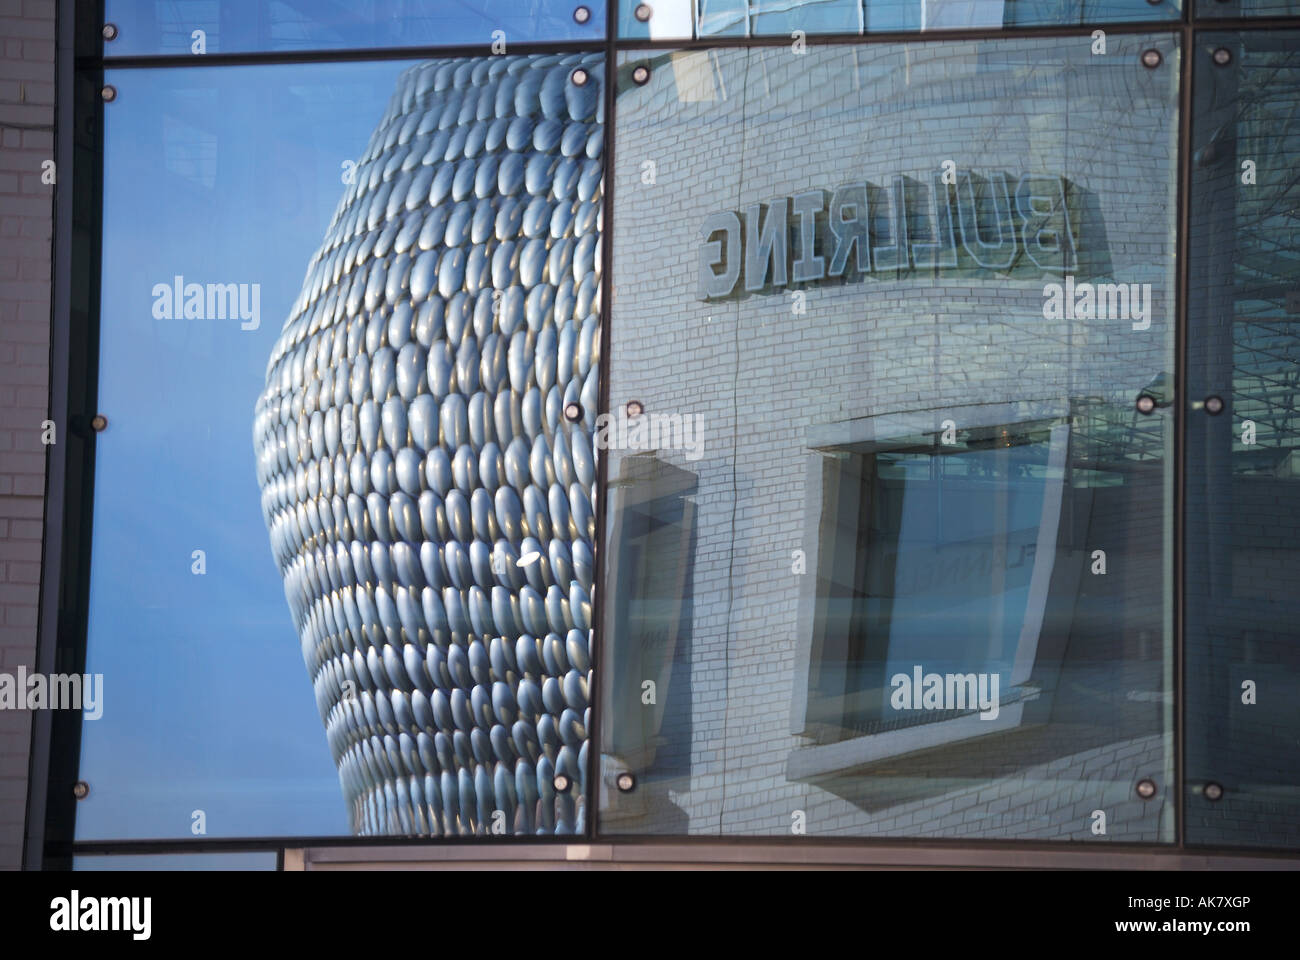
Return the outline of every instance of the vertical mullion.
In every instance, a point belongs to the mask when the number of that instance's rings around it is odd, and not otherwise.
[[[1191,10],[1195,0],[1184,0],[1183,25],[1180,34],[1179,108],[1177,154],[1178,202],[1176,225],[1176,259],[1177,291],[1175,319],[1175,356],[1173,554],[1174,781],[1171,799],[1174,805],[1175,841],[1178,849],[1185,848],[1186,830],[1186,685],[1185,616],[1186,484],[1187,423],[1191,399],[1188,379],[1189,305],[1189,216],[1191,197],[1191,123],[1194,46],[1195,37],[1190,22]]]
[[[595,505],[596,532],[592,546],[594,560],[591,659],[594,666],[589,701],[592,712],[591,728],[587,732],[589,748],[586,776],[586,803],[585,834],[589,840],[598,837],[599,782],[601,770],[601,747],[603,683],[602,676],[610,676],[605,660],[612,645],[606,643],[603,614],[606,600],[605,528],[607,523],[608,451],[598,451]],[[614,152],[615,148],[614,121],[618,73],[617,50],[619,0],[607,0],[607,24],[605,49],[603,159],[602,231],[601,256],[602,267],[599,328],[600,355],[598,374],[598,415],[609,409],[611,358],[611,322],[613,291]]]

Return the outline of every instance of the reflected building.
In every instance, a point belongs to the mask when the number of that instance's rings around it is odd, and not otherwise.
[[[254,423],[258,478],[271,545],[356,834],[422,835],[574,833],[584,830],[589,704],[596,452],[592,440],[598,397],[603,147],[601,57],[578,55],[443,59],[406,70],[362,157],[347,174],[342,198],[271,356]]]
[[[1117,38],[1104,61],[1073,41],[1001,39],[890,45],[729,48],[686,53],[624,52],[620,75],[642,64],[649,82],[619,85],[610,405],[636,398],[652,414],[705,417],[704,456],[692,461],[679,450],[609,451],[608,600],[601,612],[609,659],[602,695],[601,826],[611,833],[908,837],[1163,842],[1173,839],[1172,620],[1173,441],[1170,376],[1174,366],[1173,130],[1176,49],[1163,38]],[[1112,154],[1077,132],[1104,127],[1125,150]],[[1087,284],[1106,288],[1106,306],[1086,306]],[[656,681],[653,710],[636,701],[645,680]],[[611,785],[625,769],[637,778],[630,794]],[[1162,69],[1143,67],[1141,52],[1159,48]],[[641,179],[646,160],[657,162],[654,184]]]

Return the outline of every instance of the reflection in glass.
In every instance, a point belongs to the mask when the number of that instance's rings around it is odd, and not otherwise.
[[[1271,17],[1300,16],[1300,0],[1196,0],[1195,12],[1197,17],[1206,19],[1221,18]]]
[[[626,55],[651,71],[644,87],[627,80],[619,89],[610,408],[636,400],[642,413],[604,438],[610,451],[606,569],[614,598],[604,616],[601,828],[608,833],[791,834],[1169,841],[1172,837],[1172,424],[1174,209],[1177,51],[1168,37],[1115,37],[1104,61],[1072,39],[1042,39],[814,48],[795,58],[782,48]],[[1142,50],[1162,51],[1158,69],[1141,66]],[[1135,790],[1147,778],[1158,788],[1149,800]]]
[[[104,675],[103,716],[82,724],[80,774],[92,789],[76,808],[78,840],[347,834],[349,824],[312,691],[302,679],[303,657],[287,614],[283,586],[268,553],[249,439],[249,414],[264,385],[267,357],[300,287],[304,268],[338,204],[351,161],[360,156],[406,62],[111,70],[105,78],[119,93],[104,113],[103,244],[98,401],[111,426],[97,438],[86,670]]]
[[[1300,686],[1300,555],[1295,524],[1300,512],[1300,189],[1300,30],[1265,34],[1203,34],[1195,62],[1191,223],[1188,450],[1187,457],[1187,839],[1195,843],[1300,846],[1300,718],[1295,695]],[[1222,66],[1211,58],[1217,49],[1232,55]],[[1222,400],[1221,413],[1210,415],[1210,397]]]
[[[545,41],[598,41],[604,37],[605,9],[604,0],[462,0],[453,4],[442,0],[106,0],[105,20],[118,26],[118,37],[104,46],[106,56],[360,49],[491,44],[504,41],[507,53],[511,44]],[[574,16],[579,6],[586,8],[586,19]]]
[[[597,409],[603,127],[599,114],[602,64],[598,55],[566,54],[431,60],[403,72],[347,187],[274,347],[253,421],[262,512],[355,833],[447,836],[567,834],[584,830],[595,477],[591,432]]]
[[[729,36],[790,36],[798,43],[801,35],[874,33],[899,31],[982,29],[1178,20],[1181,0],[962,0],[656,0],[651,4],[638,0],[619,0],[618,36],[633,39],[673,40]],[[1242,0],[1242,2],[1287,3],[1295,0]]]
[[[101,402],[115,414],[98,447],[88,670],[104,674],[108,706],[83,732],[81,773],[92,788],[77,810],[79,839],[190,835],[574,833],[583,830],[595,461],[589,437],[597,406],[603,127],[600,55],[564,54],[328,65],[112,72],[120,93],[107,117]]]
[[[1057,429],[1057,465],[1051,469],[1051,427],[1028,433],[1021,425],[991,429],[985,438],[968,435],[950,449],[927,442],[853,452],[852,447],[839,448],[823,465],[841,476],[829,478],[838,490],[833,519],[820,536],[818,568],[833,571],[835,590],[829,591],[815,635],[822,643],[815,670],[819,688],[808,709],[847,730],[887,729],[900,723],[929,722],[935,715],[915,712],[923,697],[912,672],[917,659],[939,674],[960,673],[962,665],[982,660],[988,669],[973,688],[961,683],[962,709],[977,706],[995,720],[1002,696],[1025,679],[1014,671],[1017,660],[1033,662],[1033,649],[1020,656],[1021,627],[1031,612],[1040,621],[1046,597],[1042,584],[1030,600],[1041,526],[1056,526],[1061,495],[1061,464],[1068,426]],[[839,543],[844,529],[858,541],[853,546]],[[904,673],[908,684],[890,685],[890,680]],[[1042,523],[1045,500],[1049,503],[1047,524]]]
[[[611,635],[619,638],[619,657],[613,662],[614,678],[603,686],[602,715],[605,753],[618,764],[614,774],[652,769],[686,774],[690,764],[690,681],[691,569],[694,547],[696,475],[649,454],[625,457],[619,476],[611,478],[608,495],[613,503],[611,541],[622,546],[610,559],[607,580],[608,608],[604,617]],[[644,793],[628,798],[633,802],[602,813],[602,830],[617,833],[620,822],[643,811],[637,802]],[[609,696],[609,691],[625,691],[641,689],[642,697]]]

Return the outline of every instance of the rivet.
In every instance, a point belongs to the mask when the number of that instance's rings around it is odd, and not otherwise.
[[[1217,801],[1222,798],[1224,792],[1223,788],[1219,783],[1211,781],[1206,783],[1203,789],[1203,793],[1206,799],[1212,802]]]
[[[636,787],[636,780],[634,775],[629,772],[622,772],[616,779],[616,785],[619,791],[626,793],[630,792]]]
[[[591,12],[589,8],[583,5],[576,7],[573,13],[573,17],[574,21],[580,24],[586,24],[591,19]]]
[[[108,419],[103,414],[95,414],[91,421],[92,428],[97,432],[102,432],[108,427]]]
[[[1221,47],[1214,50],[1212,54],[1212,59],[1215,64],[1219,66],[1225,66],[1232,62],[1232,54],[1227,48]]]
[[[568,792],[571,786],[570,778],[566,775],[562,774],[557,774],[553,780],[553,786],[557,793],[563,794]]]
[[[73,786],[73,794],[76,799],[80,800],[85,798],[89,792],[89,785],[84,781],[77,781]]]
[[[106,102],[111,102],[115,100],[117,95],[117,92],[115,87],[111,85],[105,85],[101,90],[101,97]]]
[[[653,11],[651,5],[644,3],[637,5],[634,11],[634,15],[637,20],[641,22],[647,22],[651,18]]]
[[[1225,405],[1222,398],[1216,395],[1212,395],[1204,400],[1204,407],[1207,413],[1211,415],[1217,415],[1223,411]]]
[[[576,402],[570,402],[564,406],[563,412],[565,419],[570,422],[576,422],[583,418],[583,410],[581,405]]]
[[[641,416],[644,412],[644,406],[640,401],[632,400],[627,403],[625,407],[625,411],[628,418],[635,418]]]
[[[1142,394],[1137,398],[1136,405],[1138,412],[1148,415],[1154,412],[1157,404],[1155,398],[1146,394]]]
[[[1153,69],[1161,65],[1163,59],[1162,55],[1158,50],[1152,49],[1146,49],[1141,55],[1141,62],[1148,68]]]
[[[1156,793],[1156,785],[1154,781],[1148,778],[1144,778],[1136,784],[1136,791],[1138,796],[1144,800],[1152,798]]]
[[[585,86],[589,79],[589,74],[584,68],[576,68],[571,75],[571,80],[575,86]]]
[[[111,23],[105,23],[102,28],[102,36],[105,41],[113,41],[118,35],[118,28],[115,24]]]
[[[649,81],[650,71],[645,65],[639,65],[632,70],[632,80],[638,85],[644,85]]]

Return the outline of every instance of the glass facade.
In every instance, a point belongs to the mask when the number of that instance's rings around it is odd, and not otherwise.
[[[201,0],[105,0],[105,20],[118,28],[105,54],[122,56],[343,50],[495,44],[497,52],[507,52],[511,45],[539,42],[599,41],[604,35],[605,5],[597,1],[584,4],[563,0],[467,0],[451,3],[439,0]]]
[[[92,681],[75,737],[50,744],[77,760],[76,816],[58,822],[82,870],[114,865],[139,840],[174,841],[162,855],[274,869],[275,854],[237,854],[239,839],[617,837],[833,838],[1300,850],[1298,671],[1295,430],[1300,299],[1300,18],[1293,4],[908,0],[304,4],[109,0],[100,60],[80,59],[101,172],[76,200],[94,232],[86,263],[98,373],[93,466],[70,485],[69,502],[92,533],[58,624],[59,650]],[[198,837],[231,843],[230,853],[174,851]]]
[[[94,531],[86,671],[106,678],[103,714],[83,725],[81,776],[95,788],[78,806],[79,839],[189,836],[196,825],[208,836],[346,832],[346,825],[310,685],[281,681],[302,671],[302,654],[286,638],[285,592],[269,553],[249,435],[270,352],[324,230],[406,63],[385,62],[106,71],[118,99],[105,116],[103,284],[100,305],[99,408],[114,411],[96,462]]]
[[[638,0],[619,0],[619,37],[635,40],[676,40],[720,37],[788,37],[797,43],[811,35],[862,34],[951,30],[995,30],[1005,28],[1174,21],[1180,17],[1180,0],[1103,0],[1087,3],[1082,0],[875,0],[658,0],[652,4]]]
[[[1164,36],[1114,37],[1104,60],[1075,38],[819,47],[800,57],[781,47],[624,56],[650,70],[649,82],[621,85],[617,103],[609,456],[610,601],[604,606],[606,770],[630,768],[641,783],[631,797],[608,791],[601,821],[634,832],[790,833],[792,819],[816,834],[1090,838],[1095,810],[1107,814],[1106,838],[1157,841],[1173,836],[1164,795],[1172,781],[1172,417],[1169,406],[1174,354],[1177,46]],[[653,722],[640,714],[644,680],[657,683]],[[681,568],[665,580],[641,572],[668,562]],[[1097,151],[1098,128],[1127,149]],[[1158,785],[1155,800],[1133,795],[1141,779]],[[622,410],[630,400],[646,411],[631,423]],[[1162,55],[1154,70],[1139,62],[1144,50]],[[1149,414],[1136,408],[1142,394],[1159,398]],[[660,493],[667,479],[691,492]],[[651,555],[661,539],[681,543]]]
[[[1220,18],[1283,17],[1291,17],[1300,16],[1300,5],[1294,0],[1197,0],[1197,16],[1208,19]]]
[[[123,108],[107,124],[105,277],[101,307],[101,400],[128,441],[100,461],[90,611],[88,673],[122,678],[121,696],[135,706],[98,716],[82,736],[82,776],[100,786],[83,802],[77,835],[84,839],[185,835],[392,834],[574,833],[583,830],[594,491],[589,431],[598,403],[599,230],[602,180],[601,65],[598,55],[533,56],[108,73]],[[287,612],[311,683],[284,689],[295,651],[283,639]],[[321,776],[327,746],[338,776]],[[164,450],[168,469],[143,469]],[[316,749],[303,748],[317,719]]]
[[[1295,750],[1300,654],[1296,627],[1300,604],[1300,571],[1291,526],[1298,507],[1296,377],[1300,356],[1300,189],[1296,179],[1300,141],[1300,31],[1209,33],[1199,35],[1192,134],[1187,461],[1187,828],[1189,838],[1207,844],[1297,846],[1300,842],[1300,761]]]

